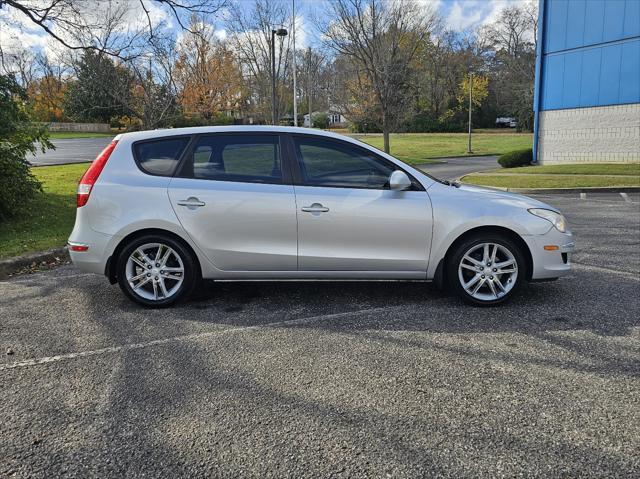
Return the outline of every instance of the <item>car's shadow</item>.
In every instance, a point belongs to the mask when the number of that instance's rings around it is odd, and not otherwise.
[[[476,307],[468,305],[450,292],[439,290],[433,283],[417,282],[298,281],[280,282],[205,282],[188,301],[175,307],[176,311],[193,311],[192,319],[226,324],[257,325],[290,320],[293,326],[302,318],[301,325],[305,324],[304,318],[311,318],[308,324],[344,329],[421,330],[452,332],[543,331],[549,330],[592,329],[600,334],[611,335],[625,334],[640,322],[634,312],[640,310],[640,300],[634,299],[638,281],[621,279],[616,285],[607,280],[582,282],[577,275],[553,282],[525,284],[510,302],[493,307]],[[612,297],[625,298],[621,301],[611,301]],[[197,314],[207,312],[217,314]]]

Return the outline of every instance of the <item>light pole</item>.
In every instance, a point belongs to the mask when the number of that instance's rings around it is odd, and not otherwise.
[[[472,100],[473,78],[473,74],[474,73],[470,72],[469,77],[469,108],[468,131],[468,148],[467,153],[469,154],[473,153],[472,150],[471,136],[472,134]]]
[[[275,36],[283,37],[288,34],[287,30],[283,28],[278,29],[272,29],[271,40],[272,79],[272,124],[276,125],[278,120],[277,116],[276,93],[276,70],[275,63]]]
[[[309,45],[308,50],[308,66],[307,64],[308,69],[307,84],[308,106],[309,124],[309,128],[313,128],[312,119],[312,102],[311,83],[312,85],[311,76],[311,48]]]
[[[296,47],[296,19],[295,4],[295,0],[292,0],[292,6],[293,18],[292,31],[293,53],[293,105],[294,123],[294,127],[298,127],[297,106],[297,82]]]

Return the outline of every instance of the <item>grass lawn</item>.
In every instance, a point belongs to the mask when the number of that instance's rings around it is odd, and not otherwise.
[[[80,132],[50,132],[50,139],[68,139],[83,138],[106,137],[113,137],[117,135],[113,133],[102,133]]]
[[[499,155],[510,151],[532,147],[532,133],[518,133],[490,130],[486,131],[473,133],[472,140],[473,155],[467,155],[467,133],[422,133],[392,134],[390,140],[391,154],[410,164],[429,163],[429,159],[452,157],[488,155]],[[384,148],[382,135],[375,135],[354,135],[360,140],[380,149]]]
[[[465,176],[461,179],[465,183],[487,186],[514,188],[552,188],[634,186],[640,186],[640,163],[632,163],[630,164],[590,164],[535,166],[494,170]]]
[[[74,223],[76,204],[75,194],[78,181],[87,168],[88,164],[73,164],[75,165],[51,166],[34,168],[33,173],[43,182],[44,193],[37,195],[24,210],[15,218],[0,224],[0,258],[15,256],[65,245]]]

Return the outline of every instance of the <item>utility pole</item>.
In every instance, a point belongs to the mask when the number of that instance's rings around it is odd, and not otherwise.
[[[271,37],[271,50],[272,88],[272,124],[277,126],[278,118],[276,99],[276,77],[275,44],[275,39],[276,35],[280,37],[285,37],[288,33],[286,29],[281,28],[276,30],[272,28]]]
[[[470,72],[469,77],[469,108],[468,131],[468,148],[467,153],[469,154],[473,153],[472,148],[472,137],[471,139],[472,131],[472,100],[473,78],[473,74],[474,73]]]
[[[296,51],[296,19],[295,4],[295,0],[292,0],[293,20],[292,30],[293,50],[293,107],[294,123],[294,127],[298,127],[297,101],[297,80]]]
[[[312,97],[311,86],[312,82],[311,75],[311,48],[309,45],[308,50],[308,77],[307,81],[308,83],[307,87],[308,103],[309,127],[312,128]]]

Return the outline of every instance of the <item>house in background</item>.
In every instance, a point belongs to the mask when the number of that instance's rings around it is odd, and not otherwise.
[[[334,110],[330,110],[328,111],[316,111],[312,112],[312,116],[324,114],[328,115],[329,124],[329,128],[345,128],[347,125],[347,119],[340,113]],[[303,126],[306,127],[310,127],[309,116],[308,113],[304,115]]]
[[[540,0],[534,107],[534,160],[541,164],[584,162],[626,162],[640,160],[640,0]]]

